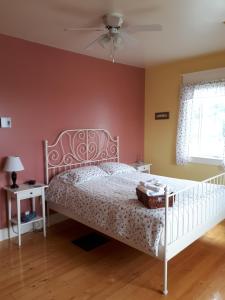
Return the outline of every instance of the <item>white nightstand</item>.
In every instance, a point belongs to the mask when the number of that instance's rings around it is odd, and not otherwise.
[[[41,221],[43,222],[43,233],[45,238],[46,236],[46,227],[45,204],[45,189],[47,185],[37,183],[37,184],[33,185],[23,184],[19,186],[20,187],[14,189],[9,187],[9,186],[4,187],[4,188],[7,192],[8,214],[8,232],[9,238],[11,238],[10,229],[11,229],[11,225],[17,225],[18,231],[18,245],[21,246],[21,226],[25,225],[26,224],[33,223]],[[36,213],[35,201],[36,197],[39,197],[41,202],[42,208],[42,215],[40,216],[37,215],[36,217],[27,222],[21,222],[21,201],[27,199],[32,198],[32,211]],[[16,217],[12,218],[12,201],[14,198],[16,202],[17,212],[17,213]]]
[[[150,173],[151,165],[153,164],[142,162],[136,162],[130,165],[132,166],[137,170],[141,172],[148,173]]]

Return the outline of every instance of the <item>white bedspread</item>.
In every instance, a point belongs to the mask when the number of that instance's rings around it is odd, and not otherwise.
[[[55,176],[52,180],[47,191],[47,201],[52,201],[74,212],[74,216],[77,216],[88,224],[93,225],[101,230],[116,237],[125,242],[132,241],[133,245],[147,253],[158,255],[159,246],[163,245],[164,209],[147,209],[137,200],[136,191],[136,187],[140,180],[145,181],[154,178],[164,184],[168,184],[174,192],[194,184],[195,182],[191,181],[158,176],[137,172],[129,172],[131,173],[96,178],[87,182],[77,185],[66,183]],[[171,227],[171,232],[168,234],[171,241],[173,234],[172,233],[181,219],[185,219],[185,208],[184,210],[184,216],[176,216],[175,212],[169,214]]]

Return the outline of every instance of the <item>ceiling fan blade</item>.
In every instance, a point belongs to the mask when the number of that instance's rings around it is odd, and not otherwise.
[[[122,29],[119,34],[122,38],[125,44],[127,44],[131,46],[133,46],[137,45],[138,41],[137,39],[130,35],[124,30]]]
[[[102,27],[103,28],[99,27],[101,28],[97,27],[79,27],[75,28],[65,28],[64,31],[102,31],[102,32],[106,31],[106,29]]]
[[[133,33],[143,31],[161,31],[162,29],[162,25],[158,24],[152,24],[148,25],[138,25],[123,27],[129,32]]]
[[[104,38],[106,34],[101,34],[101,35],[91,42],[86,46],[85,46],[84,50],[86,50],[90,47],[95,43],[98,42],[98,43]]]

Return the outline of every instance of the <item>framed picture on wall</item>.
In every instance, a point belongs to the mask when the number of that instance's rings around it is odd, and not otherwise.
[[[156,112],[155,115],[155,120],[169,119],[169,112]]]

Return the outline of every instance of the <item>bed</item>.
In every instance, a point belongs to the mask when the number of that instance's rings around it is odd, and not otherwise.
[[[168,261],[214,226],[225,218],[225,172],[201,182],[158,176],[139,172],[130,167],[121,167],[119,163],[119,137],[113,138],[108,131],[101,129],[77,129],[63,131],[57,138],[55,143],[50,145],[45,140],[45,180],[49,186],[46,199],[48,208],[60,213],[103,233],[141,251],[162,260],[164,268],[163,293],[167,294]],[[136,187],[140,181],[148,180],[156,180],[166,185],[165,192],[166,203],[165,208],[155,209],[146,209],[141,202],[137,200]],[[89,180],[82,182],[75,183],[68,181],[68,176],[75,168],[84,167],[92,169],[106,164],[120,166],[119,171],[108,173],[95,175]],[[169,207],[170,200],[172,200],[173,206]]]

